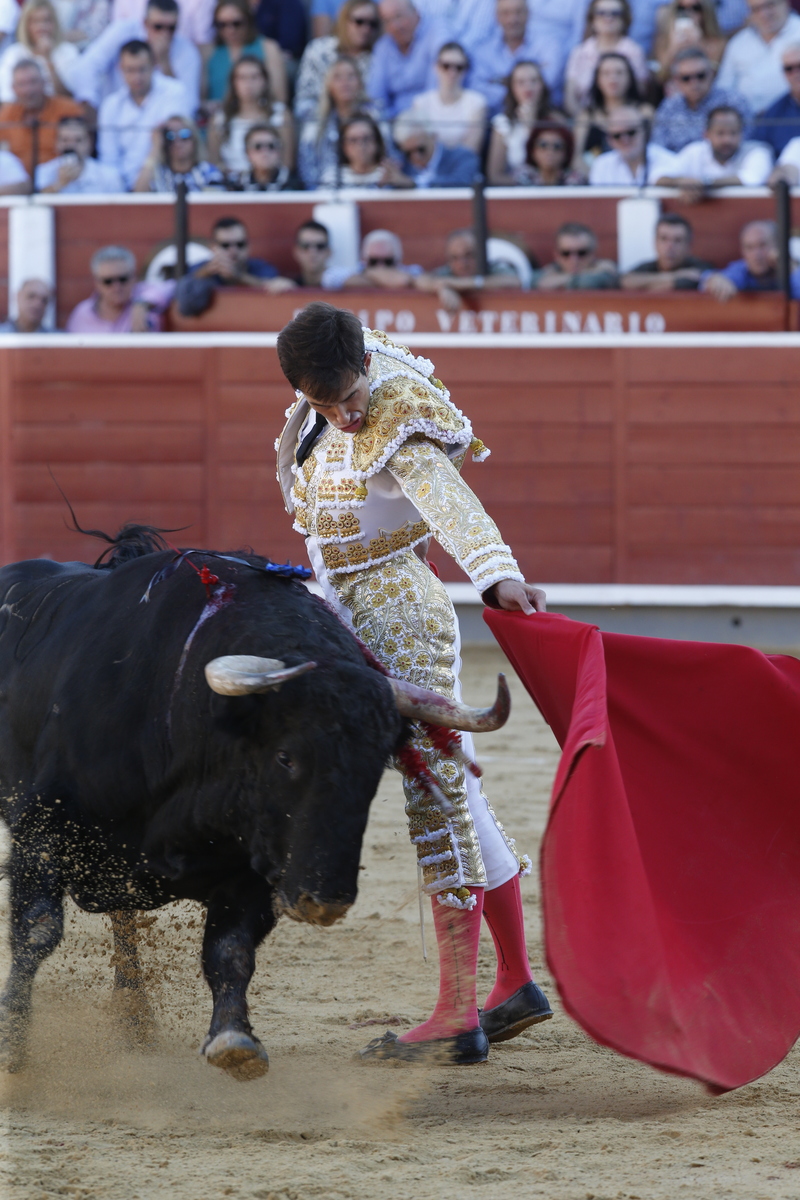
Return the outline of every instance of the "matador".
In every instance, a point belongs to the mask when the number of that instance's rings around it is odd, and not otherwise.
[[[300,312],[278,337],[280,366],[298,395],[277,445],[279,482],[296,530],[305,537],[308,554],[324,596],[391,674],[454,699],[460,699],[460,644],[457,617],[446,590],[426,561],[426,552],[432,535],[455,558],[488,604],[531,613],[544,606],[544,594],[525,582],[511,551],[459,472],[468,451],[479,461],[489,454],[434,373],[433,365],[377,331],[364,330],[353,313],[315,302]],[[440,968],[439,995],[431,1018],[399,1037],[388,1031],[359,1052],[365,1062],[394,1058],[467,1064],[486,1060],[490,1042],[505,1040],[553,1015],[546,997],[533,980],[527,955],[519,878],[530,870],[530,859],[520,856],[493,812],[476,775],[437,746],[422,727],[414,725],[410,741],[436,785],[426,787],[407,769],[403,781],[411,842],[416,846],[424,891],[431,897]],[[496,982],[481,1011],[477,1008],[476,971],[481,916],[489,926],[497,956]],[[464,758],[475,757],[470,735],[463,734]]]

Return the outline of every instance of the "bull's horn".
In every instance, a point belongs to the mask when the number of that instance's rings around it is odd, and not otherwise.
[[[212,660],[205,665],[205,677],[210,688],[217,693],[230,696],[260,693],[280,688],[282,684],[315,668],[317,664],[312,661],[289,667],[282,661],[247,655],[227,655]]]
[[[410,719],[472,733],[494,731],[503,726],[507,720],[510,712],[510,695],[505,675],[501,673],[498,677],[498,691],[496,699],[491,708],[481,709],[472,708],[400,679],[391,677],[389,681],[393,689],[397,706],[401,714]]]

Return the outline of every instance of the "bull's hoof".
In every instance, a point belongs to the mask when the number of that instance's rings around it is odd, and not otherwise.
[[[20,1011],[0,1001],[0,1071],[8,1073],[18,1073],[25,1067],[27,1058],[28,1013]]]
[[[146,1051],[155,1049],[157,1044],[157,1029],[155,1017],[146,994],[142,988],[115,988],[110,997],[110,1009],[128,1046],[133,1050]]]
[[[269,1062],[267,1052],[258,1039],[240,1031],[228,1030],[206,1040],[201,1051],[209,1063],[225,1071],[238,1081],[247,1082],[259,1078],[268,1072]]]

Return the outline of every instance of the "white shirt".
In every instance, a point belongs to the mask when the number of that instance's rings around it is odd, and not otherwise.
[[[116,168],[128,188],[132,187],[151,148],[151,133],[156,126],[177,115],[187,115],[191,109],[183,85],[154,71],[151,89],[141,107],[134,102],[127,87],[112,93],[101,104],[98,117],[99,141],[99,158],[102,163]]]
[[[637,170],[635,178],[629,166],[616,149],[599,155],[594,161],[590,169],[589,184],[595,186],[610,186],[623,187],[640,186],[645,183],[645,172],[641,163]],[[656,179],[664,175],[678,174],[675,168],[676,156],[662,147],[650,142],[647,147],[647,183],[652,185]]]
[[[84,160],[83,169],[78,177],[59,190],[59,194],[97,194],[120,193],[126,190],[118,170],[114,167],[100,163],[96,159],[89,157]],[[56,183],[61,164],[72,160],[69,158],[59,157],[37,165],[35,177],[37,192]]]
[[[16,96],[12,84],[14,67],[22,60],[33,60],[39,64],[44,81],[46,95],[53,95],[55,90],[45,59],[34,54],[21,43],[17,42],[12,44],[5,50],[0,58],[0,102],[16,102]],[[66,88],[70,91],[74,90],[74,78],[81,56],[76,46],[68,42],[61,42],[52,53],[51,62]]]
[[[0,150],[0,186],[7,186],[28,181],[29,176],[22,162],[13,154],[6,150]]]
[[[178,0],[179,12],[178,33],[198,45],[211,43],[214,39],[213,14],[216,0]],[[148,0],[112,0],[111,21],[134,19],[143,23]]]
[[[482,93],[469,89],[463,89],[457,101],[449,105],[443,103],[439,91],[435,89],[420,94],[415,97],[410,110],[411,114],[429,124],[436,134],[438,140],[447,146],[465,145],[473,150],[481,146],[486,123],[487,105]]]
[[[676,156],[676,162],[673,168],[677,176],[686,176],[708,184],[725,177],[737,176],[743,186],[760,186],[764,184],[772,169],[772,154],[764,144],[753,142],[744,142],[737,153],[725,163],[720,163],[714,156],[710,142],[705,138],[687,144]]]
[[[102,98],[114,90],[123,89],[125,85],[118,64],[119,52],[125,43],[132,40],[148,41],[144,22],[135,20],[113,21],[85,50],[73,72],[75,98],[99,107]],[[191,117],[199,105],[202,64],[201,55],[194,43],[179,34],[175,34],[172,41],[170,61],[175,80],[183,85],[189,103],[179,115]]]
[[[718,87],[734,89],[747,99],[755,113],[760,113],[787,91],[786,77],[783,72],[781,59],[784,51],[788,46],[800,41],[800,16],[791,11],[782,31],[768,43],[752,28],[744,28],[732,38],[726,47],[715,83]]]

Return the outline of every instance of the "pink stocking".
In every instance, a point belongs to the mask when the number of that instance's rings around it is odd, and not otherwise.
[[[477,1008],[476,973],[480,927],[484,893],[484,888],[469,888],[470,893],[478,900],[473,909],[459,909],[440,904],[436,896],[433,897],[433,918],[439,955],[439,994],[433,1013],[427,1021],[402,1035],[399,1040],[403,1042],[417,1042],[451,1037],[477,1028],[479,1023]]]
[[[494,986],[485,1003],[485,1008],[489,1009],[501,1004],[532,978],[527,952],[519,876],[515,875],[503,885],[486,893],[484,899],[483,914],[494,942],[497,958],[497,972]]]

